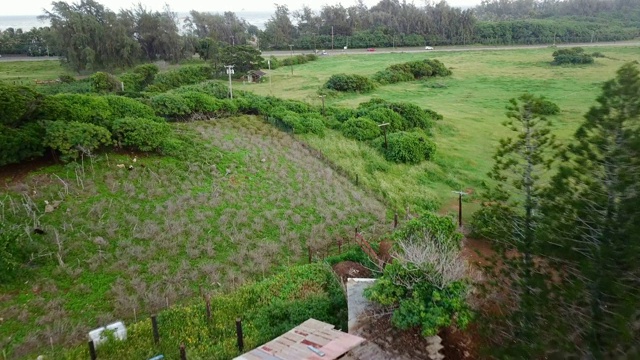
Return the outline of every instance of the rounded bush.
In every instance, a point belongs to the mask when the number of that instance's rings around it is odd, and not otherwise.
[[[360,75],[354,74],[336,74],[331,76],[325,84],[324,87],[330,89],[343,92],[357,92],[364,93],[372,91],[375,87],[374,83],[368,78]]]
[[[167,141],[171,133],[171,128],[167,123],[155,121],[151,119],[127,117],[115,121],[113,125],[113,136],[120,146],[128,147],[144,151],[154,151],[160,149],[163,144]]]
[[[43,143],[43,139],[45,134],[44,129],[39,123],[30,123],[18,128],[12,128],[6,127],[0,124],[0,166],[13,163],[18,163],[24,160],[43,155],[45,150]]]
[[[180,94],[181,97],[184,98],[189,108],[189,112],[192,114],[196,113],[204,115],[212,115],[218,112],[220,112],[223,107],[222,101],[215,98],[204,93],[191,91],[189,92],[185,92]]]
[[[92,92],[104,94],[104,93],[117,92],[121,87],[120,81],[114,76],[110,74],[103,72],[95,72],[90,78]]]
[[[374,142],[374,146],[384,155],[387,160],[402,163],[416,164],[426,159],[430,159],[435,152],[436,146],[423,132],[397,132],[388,135],[388,148],[385,148],[385,142],[383,137],[377,138]]]
[[[172,91],[177,94],[181,94],[187,92],[198,92],[207,94],[219,99],[225,99],[229,97],[229,90],[227,85],[218,81],[208,81],[197,84],[182,86]]]
[[[381,131],[377,123],[368,118],[364,117],[357,118],[352,118],[347,121],[343,123],[341,129],[344,136],[350,138],[362,141],[371,140],[381,135]]]
[[[370,110],[363,111],[363,116],[367,117],[376,123],[379,124],[389,123],[389,127],[386,131],[392,132],[402,130],[404,129],[404,120],[402,116],[392,110],[387,108],[380,107],[378,108],[374,108]]]
[[[107,102],[110,107],[111,113],[111,118],[116,119],[127,117],[131,117],[150,118],[155,117],[155,112],[151,107],[137,100],[126,97],[114,95],[108,95],[103,97]]]
[[[538,114],[543,115],[555,115],[560,113],[560,109],[558,105],[551,101],[543,98],[539,101],[538,101],[534,104],[535,108],[536,109],[532,109]]]
[[[88,123],[108,128],[113,118],[112,115],[111,107],[105,97],[93,95],[77,94],[58,94],[45,98],[42,105],[38,110],[38,119],[57,121]]]
[[[189,115],[191,111],[188,100],[179,95],[166,93],[153,96],[151,99],[151,104],[157,115],[167,118],[176,119],[182,119]]]
[[[58,121],[46,121],[45,126],[46,134],[44,140],[44,145],[60,152],[62,160],[75,160],[82,154],[90,154],[101,146],[111,143],[111,134],[106,128],[92,124],[73,121],[68,122]]]
[[[27,121],[31,118],[35,108],[39,105],[44,97],[34,90],[24,86],[16,86],[0,82],[0,125],[5,125],[10,127],[17,126]]]

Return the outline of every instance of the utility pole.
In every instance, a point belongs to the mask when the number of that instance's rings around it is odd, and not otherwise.
[[[387,134],[387,126],[391,125],[389,124],[391,123],[384,123],[377,126],[381,127],[384,131],[385,149],[388,149]]]
[[[291,74],[293,77],[293,45],[289,45],[291,53],[291,63],[290,61]]]
[[[230,37],[232,40],[232,46],[235,46],[235,38],[232,34]]]
[[[325,115],[325,99],[326,95],[320,95],[319,97],[321,98],[322,102],[322,113],[324,117]]]
[[[333,51],[334,48],[334,27],[332,24],[331,31],[331,47]]]
[[[272,96],[272,82],[271,67],[270,58],[268,61],[269,77],[270,93]]]
[[[469,195],[465,192],[461,191],[451,191],[454,193],[459,195],[459,199],[458,206],[459,204],[458,219],[459,220],[458,223],[460,228],[462,228],[462,196],[464,196]]]
[[[233,99],[232,84],[232,76],[234,73],[234,65],[225,65],[226,71],[229,77],[229,90],[230,98]]]

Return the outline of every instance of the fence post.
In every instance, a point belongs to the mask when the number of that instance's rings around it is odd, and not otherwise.
[[[210,297],[208,294],[206,297],[206,307],[207,321],[210,322],[211,320],[211,306]]]
[[[341,250],[342,240],[340,239],[337,240],[338,245],[339,255],[341,254]]]
[[[360,185],[359,184],[359,176],[360,175],[356,174],[356,186]]]
[[[312,247],[308,246],[308,262],[311,263],[312,261],[312,253],[311,248]]]
[[[398,215],[397,211],[394,215],[394,229],[397,228],[398,224]]]
[[[96,360],[97,358],[96,350],[95,349],[95,345],[93,341],[89,341],[88,343],[89,349],[90,359],[92,360]]]
[[[180,346],[180,359],[183,360],[187,360],[186,353],[185,345],[182,343]]]
[[[157,344],[159,343],[159,333],[158,328],[156,315],[152,315],[151,318],[153,333],[154,343]]]
[[[240,318],[237,318],[236,321],[237,342],[238,348],[240,353],[244,352],[243,351],[244,346],[243,339],[242,325],[241,320]]]

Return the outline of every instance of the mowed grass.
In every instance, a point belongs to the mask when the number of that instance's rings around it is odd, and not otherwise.
[[[200,287],[209,294],[224,293],[252,279],[259,279],[282,267],[307,262],[307,247],[320,250],[353,233],[357,226],[369,236],[377,236],[391,227],[384,205],[329,168],[293,138],[254,117],[237,117],[213,121],[173,125],[186,141],[193,141],[182,158],[151,156],[138,157],[135,163],[133,154],[100,154],[76,164],[51,166],[31,174],[23,180],[4,182],[0,195],[0,221],[23,225],[31,240],[44,246],[33,254],[33,260],[12,283],[0,285],[0,346],[10,358],[20,358],[52,343],[57,347],[82,341],[89,330],[118,319],[130,322],[174,304],[187,302],[200,294]],[[45,212],[45,202],[62,201],[54,212]],[[44,235],[33,234],[34,226],[45,231]],[[133,165],[132,171],[117,164]]]
[[[383,171],[375,170],[382,158],[364,144],[349,140],[334,132],[324,138],[308,136],[304,139],[323,152],[334,162],[358,175],[362,181],[391,200],[392,205],[402,209],[435,208],[448,212],[455,197],[451,190],[477,189],[488,179],[486,175],[493,163],[492,158],[499,139],[510,134],[503,126],[508,100],[527,91],[551,99],[561,107],[561,114],[551,117],[554,132],[561,142],[567,143],[588,109],[595,104],[603,82],[613,78],[617,69],[629,61],[640,60],[640,50],[636,47],[601,47],[587,48],[586,52],[599,51],[608,58],[597,58],[595,64],[586,66],[554,66],[550,64],[554,48],[515,50],[406,53],[322,56],[317,61],[294,67],[294,75],[290,76],[290,67],[273,70],[271,84],[268,78],[262,84],[244,84],[237,87],[261,94],[306,101],[315,104],[322,104],[316,92],[333,73],[351,73],[370,76],[392,64],[427,58],[437,58],[453,70],[453,76],[382,86],[368,94],[348,94],[326,99],[326,105],[353,107],[373,97],[377,97],[392,101],[407,101],[438,112],[445,117],[435,126],[434,137],[438,150],[433,161],[414,166],[388,164]]]

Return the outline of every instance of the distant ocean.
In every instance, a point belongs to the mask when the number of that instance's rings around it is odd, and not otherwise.
[[[4,30],[11,27],[15,29],[20,28],[24,30],[29,30],[34,27],[40,27],[49,26],[49,21],[40,21],[37,16],[29,15],[24,16],[0,16],[0,30]],[[268,21],[272,14],[271,12],[241,11],[235,13],[238,17],[243,18],[249,23],[256,26],[260,29],[265,29],[265,23]],[[178,13],[181,23],[188,15],[188,13]]]

